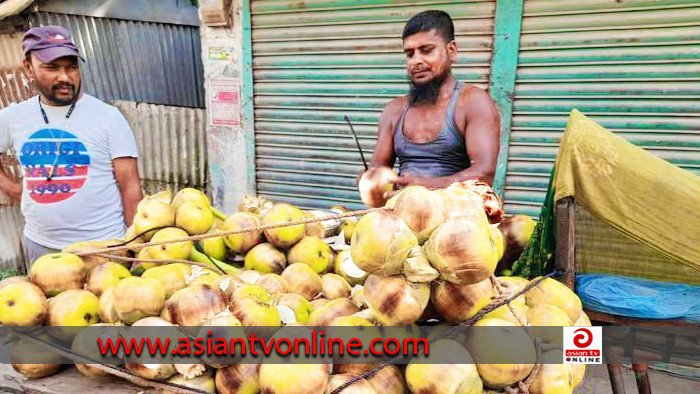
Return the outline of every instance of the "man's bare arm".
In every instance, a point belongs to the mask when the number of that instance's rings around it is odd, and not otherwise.
[[[480,90],[473,90],[460,105],[464,105],[466,109],[466,121],[465,140],[466,150],[471,162],[470,168],[448,176],[431,178],[416,176],[408,174],[401,177],[394,182],[401,187],[413,185],[419,185],[434,189],[445,188],[453,183],[471,179],[480,179],[492,185],[495,174],[500,144],[500,118],[494,102],[486,91]]]
[[[113,166],[115,175],[121,194],[123,208],[124,220],[127,227],[131,225],[136,212],[136,208],[138,203],[143,197],[137,163],[137,159],[130,157],[122,157],[113,160]]]
[[[10,175],[5,173],[4,169],[0,165],[0,190],[7,195],[8,195],[13,202],[19,202],[21,199],[23,187],[21,183],[14,180]],[[4,155],[5,154],[0,154],[0,163]]]
[[[383,111],[378,125],[377,140],[368,167],[372,167],[387,166],[393,168],[396,158],[394,150],[393,134],[394,130],[394,121],[398,116],[402,103],[402,99],[398,98],[389,102]],[[356,181],[356,185],[365,171],[364,168],[357,174]]]
[[[381,116],[378,127],[377,140],[369,166],[384,166],[393,167],[396,159],[394,148],[394,124],[401,110],[403,103],[403,98],[397,98],[388,103]]]

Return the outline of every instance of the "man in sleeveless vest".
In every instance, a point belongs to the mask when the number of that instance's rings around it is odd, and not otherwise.
[[[406,59],[406,68],[410,81],[410,94],[392,100],[385,108],[381,116],[378,128],[378,138],[370,166],[393,166],[398,158],[400,176],[395,182],[396,190],[411,185],[420,185],[431,189],[444,188],[455,182],[471,179],[481,179],[489,184],[493,182],[499,149],[500,121],[496,106],[488,93],[480,88],[457,81],[452,73],[452,65],[457,59],[457,46],[454,39],[454,25],[449,15],[442,11],[425,11],[414,16],[406,24],[403,31],[403,46]]]

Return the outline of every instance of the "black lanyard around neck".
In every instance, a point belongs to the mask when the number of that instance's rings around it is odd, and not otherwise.
[[[40,99],[40,96],[38,96],[38,99],[40,111],[44,121],[48,126],[50,123],[48,117],[44,109]],[[65,120],[69,119],[72,113],[75,108],[77,101],[76,99],[71,105],[68,111],[65,116]]]
[[[60,154],[62,139],[64,130],[62,130],[61,136],[57,143],[57,151],[56,158],[46,178],[47,182],[50,182],[55,173],[55,171]],[[66,124],[72,113],[76,105],[77,101],[76,99],[71,105],[68,111],[65,116],[64,124],[63,129],[65,129]],[[50,124],[48,117],[44,109],[39,96],[39,106],[43,119],[48,127]],[[50,129],[53,138],[53,129]]]

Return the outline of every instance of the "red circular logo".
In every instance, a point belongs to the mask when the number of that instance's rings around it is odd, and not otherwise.
[[[585,328],[580,328],[574,331],[575,334],[581,332],[580,334],[574,335],[573,340],[575,346],[581,348],[585,348],[589,346],[593,341],[593,337],[591,331]]]

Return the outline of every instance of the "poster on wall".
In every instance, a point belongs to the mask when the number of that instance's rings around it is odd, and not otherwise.
[[[223,77],[217,77],[209,79],[209,104],[208,102],[210,125],[215,126],[240,126],[240,114],[239,91],[240,83],[239,78]]]

